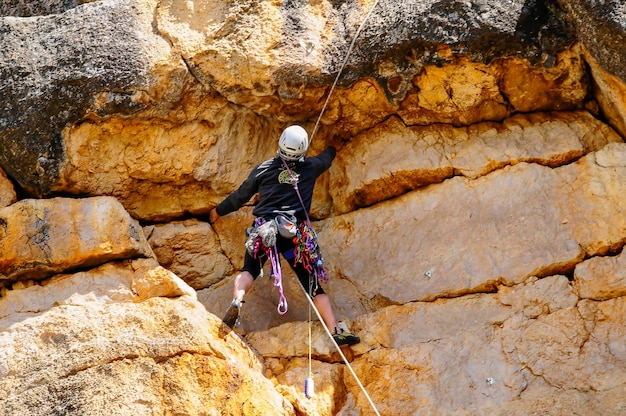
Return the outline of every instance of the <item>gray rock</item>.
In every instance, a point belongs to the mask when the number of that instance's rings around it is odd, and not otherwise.
[[[0,5],[0,16],[28,17],[62,13],[81,4],[90,1],[78,0],[53,0],[39,1],[17,0],[4,0]]]
[[[0,166],[24,187],[36,194],[47,194],[58,180],[59,166],[65,158],[61,133],[64,127],[79,120],[90,110],[94,110],[94,97],[99,94],[111,94],[109,104],[96,109],[100,115],[113,113],[131,114],[143,108],[132,96],[147,83],[142,34],[135,29],[138,13],[133,2],[115,0],[94,3],[70,10],[64,13],[33,18],[0,17],[0,43],[4,45],[0,52],[0,88],[2,100],[0,107]]]
[[[626,81],[626,4],[621,0],[606,0],[601,2],[590,0],[560,0],[556,2],[567,12],[567,19],[576,29],[576,36],[585,46],[590,53],[602,66],[608,72],[618,77],[623,81]]]

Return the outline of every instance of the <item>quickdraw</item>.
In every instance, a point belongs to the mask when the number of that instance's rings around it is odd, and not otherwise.
[[[294,267],[299,261],[303,265],[308,272],[324,283],[328,283],[328,277],[324,267],[324,263],[319,246],[317,242],[317,236],[313,228],[303,222],[298,225],[298,234],[293,240],[296,245],[294,249]]]
[[[274,281],[273,285],[278,288],[279,296],[279,302],[277,307],[277,311],[280,315],[284,315],[288,310],[288,305],[286,297],[284,293],[282,282],[282,273],[278,251],[275,244],[269,247],[263,244],[263,240],[259,235],[254,242],[253,257],[259,260],[261,267],[263,262],[263,255],[266,255],[270,259],[271,265],[271,269],[270,276]],[[259,227],[268,221],[263,218],[259,217],[255,219],[254,227]]]

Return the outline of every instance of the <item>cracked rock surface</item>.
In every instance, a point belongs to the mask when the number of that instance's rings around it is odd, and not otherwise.
[[[42,2],[11,0],[0,3],[0,319],[0,415],[368,415],[375,414],[346,360],[382,415],[622,415],[626,410],[626,276],[626,98],[624,6],[618,0],[493,1],[386,0],[354,1],[57,0]],[[278,296],[267,268],[246,296],[240,323],[231,332],[219,320],[232,300],[232,284],[243,262],[245,230],[251,224],[254,199],[241,209],[209,225],[206,213],[242,182],[255,165],[276,155],[276,140],[285,126],[298,122],[312,135],[309,156],[333,144],[338,152],[330,170],[318,179],[311,212],[330,279],[326,288],[337,316],[362,340],[339,355],[318,322],[311,320],[302,288],[283,261],[283,283],[290,310],[284,316],[275,313]],[[359,27],[369,10],[373,12],[356,41],[340,77],[336,78]],[[316,396],[304,397],[303,379],[313,376]]]

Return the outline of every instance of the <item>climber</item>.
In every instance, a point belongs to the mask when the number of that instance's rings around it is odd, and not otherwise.
[[[259,193],[259,199],[253,210],[255,221],[249,230],[243,267],[234,282],[234,298],[223,319],[226,325],[232,328],[237,323],[245,294],[251,287],[254,281],[262,272],[263,266],[272,252],[280,253],[290,266],[309,295],[327,327],[333,331],[333,337],[338,345],[353,345],[360,342],[360,338],[339,327],[329,297],[318,282],[326,278],[316,241],[310,241],[311,236],[316,240],[314,231],[310,228],[309,213],[316,179],[329,168],[336,155],[336,147],[329,146],[317,156],[305,158],[308,147],[308,135],[304,128],[294,125],[286,128],[279,137],[277,156],[257,165],[240,187],[210,211],[209,221],[212,225],[219,217],[236,211],[254,195]],[[272,257],[272,267],[280,266],[280,260],[276,255],[277,266]]]

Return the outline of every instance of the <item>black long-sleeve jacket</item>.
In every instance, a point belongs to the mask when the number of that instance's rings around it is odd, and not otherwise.
[[[278,157],[262,162],[253,169],[246,180],[241,184],[239,188],[223,200],[216,208],[217,213],[221,216],[237,210],[255,194],[259,193],[260,197],[259,201],[253,210],[253,215],[270,219],[283,212],[294,213],[299,222],[305,220],[310,209],[315,183],[318,177],[330,167],[336,155],[336,149],[331,146],[322,151],[318,156],[305,158],[303,161],[287,162],[292,174],[297,178],[297,187],[304,204],[303,208],[288,171],[282,159]]]

